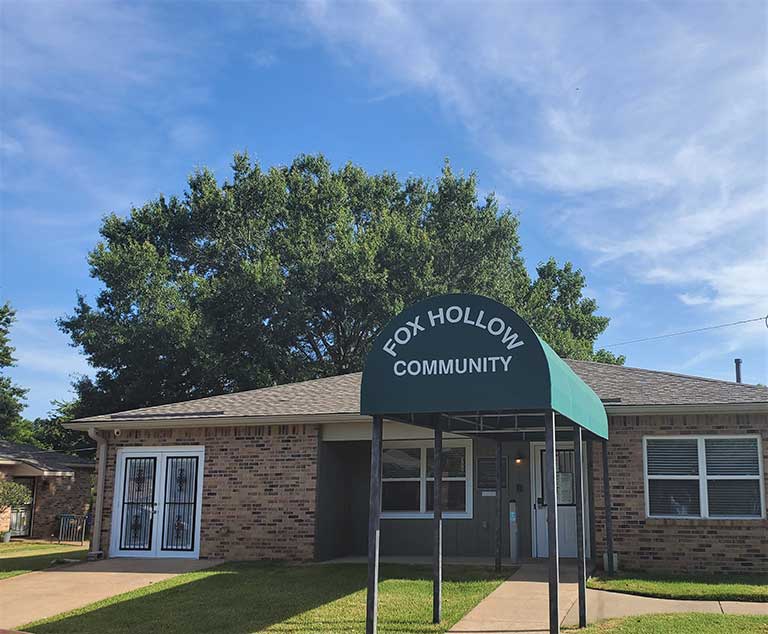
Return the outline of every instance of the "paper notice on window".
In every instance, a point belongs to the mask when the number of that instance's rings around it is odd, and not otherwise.
[[[559,472],[557,475],[557,499],[558,505],[569,505],[574,503],[573,484],[573,473]]]

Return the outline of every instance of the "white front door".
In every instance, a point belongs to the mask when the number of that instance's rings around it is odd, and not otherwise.
[[[575,558],[577,554],[574,451],[572,442],[557,442],[556,454],[559,556],[567,558]],[[533,557],[547,557],[549,553],[548,544],[548,530],[547,503],[543,478],[545,459],[545,443],[531,443],[531,471],[532,535]],[[584,445],[583,477],[585,502],[585,537],[587,544],[587,557],[590,551],[589,538],[589,506],[586,470],[586,445]]]
[[[197,558],[199,554],[200,518],[204,454],[204,447],[174,447],[170,448],[123,448],[118,450],[116,465],[116,483],[114,495],[110,551],[112,556],[127,557],[176,557]]]

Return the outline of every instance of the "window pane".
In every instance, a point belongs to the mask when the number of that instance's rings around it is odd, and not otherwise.
[[[758,443],[756,438],[734,438],[730,439],[705,439],[707,475],[759,475]]]
[[[420,462],[421,450],[418,448],[408,448],[404,449],[396,448],[383,449],[383,478],[416,478],[420,477]]]
[[[698,475],[698,443],[696,439],[648,439],[647,444],[647,466],[649,475]]]
[[[443,477],[466,477],[466,447],[451,447],[447,448],[443,447]],[[432,477],[434,472],[433,459],[434,461],[434,448],[427,448],[427,478]]]
[[[707,482],[708,492],[709,516],[742,516],[757,517],[761,516],[760,491],[759,480],[711,480]]]
[[[405,511],[420,512],[420,481],[386,481],[382,483],[382,511]]]
[[[464,512],[466,509],[466,485],[465,481],[444,481],[442,484],[442,510],[452,512]],[[427,483],[427,510],[432,511],[434,507],[434,482],[431,481]]]
[[[496,462],[495,457],[483,457],[477,459],[477,489],[491,489],[495,490],[496,486]],[[507,457],[503,456],[502,461],[501,480],[502,488],[506,488],[507,478]]]
[[[648,481],[650,514],[666,516],[700,516],[699,485],[699,480],[661,480],[653,479]]]

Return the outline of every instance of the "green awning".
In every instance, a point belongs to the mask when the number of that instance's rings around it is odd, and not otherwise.
[[[389,322],[379,334],[367,358],[361,384],[361,413],[368,415],[395,416],[402,419],[408,416],[434,413],[453,414],[493,414],[523,412],[528,413],[554,411],[601,438],[608,438],[607,416],[599,398],[531,328],[516,312],[496,301],[480,295],[451,294],[428,298],[409,307]]]
[[[608,427],[606,411],[599,397],[555,352],[543,339],[537,335],[538,340],[546,356],[550,379],[551,409],[565,416],[601,438],[608,439]]]

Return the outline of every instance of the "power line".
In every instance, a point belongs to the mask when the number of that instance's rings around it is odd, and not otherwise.
[[[603,346],[606,348],[611,348],[624,345],[655,340],[682,335],[689,334],[711,330],[732,326],[760,321],[765,321],[767,329],[768,327],[768,315],[765,316],[723,324],[705,327],[662,335],[638,339],[625,341]]]

